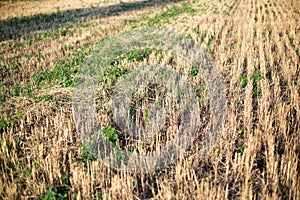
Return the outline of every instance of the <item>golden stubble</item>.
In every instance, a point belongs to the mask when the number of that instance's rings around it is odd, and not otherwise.
[[[214,60],[215,65],[223,76],[227,91],[228,111],[223,135],[208,157],[200,159],[197,153],[198,145],[193,146],[186,156],[173,163],[166,169],[150,174],[131,174],[112,170],[98,161],[91,162],[86,166],[78,160],[82,152],[82,143],[78,137],[72,117],[72,89],[51,87],[38,91],[35,95],[51,94],[54,98],[48,102],[36,102],[33,98],[20,96],[9,98],[0,109],[2,117],[18,124],[15,128],[9,128],[1,137],[0,159],[1,163],[0,198],[8,199],[21,198],[36,198],[50,188],[65,189],[71,198],[91,199],[101,192],[104,199],[142,199],[152,195],[154,199],[233,199],[237,196],[241,199],[296,199],[300,197],[299,158],[300,138],[299,134],[300,110],[299,94],[300,88],[299,69],[300,33],[299,16],[300,4],[297,0],[282,1],[248,0],[246,2],[226,0],[221,2],[217,1],[198,1],[192,5],[196,9],[203,9],[194,15],[182,14],[163,27],[188,34],[205,48]],[[91,20],[94,26],[84,27],[71,26],[75,32],[73,36],[63,36],[53,40],[49,38],[19,47],[14,44],[25,43],[25,39],[0,42],[5,46],[1,53],[4,58],[0,62],[9,64],[14,61],[19,60],[23,69],[1,81],[12,85],[29,81],[37,71],[53,70],[57,59],[66,55],[71,51],[63,47],[72,44],[77,50],[88,41],[92,47],[103,37],[130,29],[130,25],[122,23],[123,19],[138,19],[144,16],[153,16],[166,8],[157,7],[136,11],[129,11],[120,15]],[[57,11],[52,0],[32,3],[22,2],[1,6],[1,19],[44,13],[49,13]],[[150,63],[173,64],[176,71],[185,66],[187,75],[189,65],[178,58],[171,59],[171,55],[164,52],[158,58],[152,53],[146,62]],[[103,124],[111,123],[109,116],[109,96],[99,105],[98,118]],[[60,10],[77,8],[89,7],[93,2],[80,1],[64,2],[55,1]],[[131,62],[124,60],[120,62],[120,67],[133,68],[144,62]],[[39,52],[43,55],[41,59],[33,58],[26,60],[23,56],[29,53],[35,54]],[[254,72],[259,72],[264,78],[256,82],[251,77]],[[248,76],[248,84],[242,88],[240,76]],[[196,86],[201,80],[190,80]],[[63,181],[67,174],[68,184]],[[200,37],[205,30],[207,36]],[[214,36],[210,45],[209,37]],[[5,13],[2,8],[6,8],[9,12]],[[14,45],[9,48],[9,41]],[[257,89],[258,95],[252,93]]]

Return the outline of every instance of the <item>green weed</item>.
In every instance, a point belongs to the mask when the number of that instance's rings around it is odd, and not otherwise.
[[[32,173],[28,170],[25,170],[23,173],[23,177],[24,179],[31,178],[32,177]]]
[[[254,71],[250,77],[250,78],[244,75],[242,75],[239,77],[240,83],[243,88],[247,86],[249,80],[252,80],[253,82],[253,96],[256,97],[258,96],[258,85],[259,81],[263,79],[263,77],[259,71]]]
[[[19,96],[21,93],[22,89],[20,85],[18,84],[19,85],[14,85],[13,88],[13,96]]]
[[[190,71],[190,75],[193,77],[197,76],[199,72],[198,67],[196,64],[193,64]]]
[[[239,78],[240,83],[243,88],[247,86],[248,82],[248,77],[243,75],[242,74]]]
[[[64,193],[62,193],[58,192],[55,188],[55,190],[49,189],[49,191],[48,189],[44,195],[40,195],[39,198],[39,200],[64,200],[68,199],[68,194]]]
[[[69,180],[69,176],[67,175],[62,175],[60,179],[62,183],[62,184],[67,185],[68,185],[69,181],[68,178]]]
[[[115,133],[115,129],[109,125],[108,125],[103,129],[102,133],[109,141],[115,144],[116,144],[116,143],[118,139],[118,134]]]
[[[105,157],[105,149],[102,149],[104,145],[98,145],[102,142],[104,142],[104,144],[108,145],[108,142],[98,137],[101,132],[103,136],[109,141],[115,145],[117,144],[118,138],[118,134],[115,133],[115,129],[109,125],[106,125],[103,130],[91,136],[92,137],[88,140],[84,140],[83,142],[82,153],[81,158],[79,158],[79,162],[84,162],[85,166],[89,163],[88,162],[97,160],[98,156],[98,152],[99,150],[101,158]],[[121,157],[120,156],[122,155],[119,155],[120,151],[116,150],[118,149],[114,147],[111,150],[114,152],[115,156]]]
[[[205,85],[201,85],[197,88],[196,92],[198,99],[199,103],[200,102],[204,101],[206,97],[206,93],[205,93],[207,89]]]
[[[83,144],[81,151],[82,151],[81,156],[78,161],[84,163],[86,167],[88,163],[88,162],[97,160],[98,156],[97,153],[93,147],[94,143],[98,141],[96,140],[92,140],[92,139],[89,141],[84,141]]]
[[[7,128],[11,127],[11,123],[3,118],[0,118],[0,136],[1,136],[5,133],[7,132]]]
[[[229,11],[224,10],[223,13],[223,15],[228,16],[230,15]]]
[[[263,79],[263,77],[259,71],[254,71],[253,74],[252,74],[250,79],[253,81],[253,96],[256,97],[257,97],[259,93],[258,92],[258,82]]]
[[[7,96],[9,96],[9,89],[3,84],[5,83],[0,82],[0,107],[2,106],[4,101],[6,100]]]
[[[242,145],[240,148],[239,146],[236,150],[236,152],[242,155],[244,152],[244,147]]]

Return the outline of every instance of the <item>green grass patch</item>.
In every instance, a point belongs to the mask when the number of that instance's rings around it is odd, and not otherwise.
[[[158,13],[155,17],[148,19],[148,25],[150,26],[154,26],[158,25],[158,26],[163,24],[170,23],[170,19],[174,18],[175,17],[184,13],[193,14],[191,15],[195,14],[196,10],[189,5],[191,4],[185,3],[184,3],[179,6],[176,5],[170,8],[167,8],[167,10],[158,15]]]
[[[47,95],[38,96],[36,97],[36,101],[39,102],[44,102],[51,101],[53,98],[53,96],[49,94],[45,94]]]
[[[68,57],[64,59],[59,59],[57,60],[55,69],[52,71],[44,71],[37,74],[33,78],[35,85],[40,86],[44,86],[50,84],[54,84],[58,85],[62,87],[69,87],[74,85],[73,76],[75,74],[78,72],[79,65],[83,62],[85,57],[89,51],[89,49],[80,49],[79,51],[75,51],[72,56]]]
[[[122,59],[127,59],[127,60],[132,62],[135,61],[142,61],[150,55],[153,51],[153,49],[145,48],[147,49],[138,49],[130,51],[124,55],[123,54]]]

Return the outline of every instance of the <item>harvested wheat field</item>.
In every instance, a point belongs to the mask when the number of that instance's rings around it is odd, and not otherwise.
[[[179,0],[106,0],[42,0],[36,1],[0,0],[0,199],[236,199],[300,199],[300,0],[195,0],[191,1]],[[92,151],[88,143],[82,139],[81,131],[90,128],[76,121],[90,119],[83,113],[75,116],[74,92],[77,86],[76,78],[86,66],[91,56],[104,55],[103,51],[93,51],[102,45],[109,49],[116,47],[105,58],[109,61],[100,79],[96,82],[90,109],[95,112],[95,118],[103,138],[119,149],[133,154],[151,152],[163,148],[176,138],[178,127],[194,124],[195,137],[191,138],[191,143],[184,152],[161,168],[150,171],[134,172],[111,167],[100,158],[105,150]],[[119,36],[129,40],[137,36],[135,30],[146,30],[147,34],[167,32],[153,30],[166,30],[186,37],[205,52],[212,64],[210,70],[219,76],[206,76],[187,59],[165,49],[148,48],[124,52],[113,45]],[[132,90],[125,84],[133,80],[123,78],[140,67],[152,65],[147,72],[134,78],[165,75],[156,69],[166,65],[189,84],[180,83],[187,98],[195,104],[199,110],[189,109],[180,114],[180,108],[174,96],[167,96],[169,88],[149,81],[144,88],[137,91]],[[144,139],[130,136],[118,124],[122,123],[127,111],[136,126],[156,130],[156,134]],[[212,148],[204,154],[200,151],[205,139],[211,133],[218,135]],[[157,125],[162,119],[151,115],[147,105],[157,109],[167,117],[161,127]],[[126,108],[114,102],[131,94],[131,99]],[[217,129],[210,128],[217,116],[222,114],[222,123],[215,122]],[[222,97],[222,110],[216,104],[216,97]],[[114,92],[122,84],[126,86],[116,96]],[[167,41],[169,36],[163,35],[157,44]],[[188,90],[194,92],[194,96],[186,95]],[[142,166],[140,162],[134,162],[130,165]],[[222,84],[222,90],[213,89],[220,86],[216,83]],[[190,112],[196,115],[185,118]],[[115,58],[118,52],[123,54]]]

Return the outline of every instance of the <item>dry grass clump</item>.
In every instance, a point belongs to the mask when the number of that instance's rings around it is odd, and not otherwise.
[[[5,25],[13,17],[29,17],[32,21],[36,15],[43,14],[46,20],[54,10],[48,6],[51,1],[38,2],[46,10],[41,10],[34,6],[37,2],[20,2],[1,6],[0,94],[0,199],[21,199],[54,197],[64,199],[249,199],[300,199],[300,193],[300,69],[300,3],[296,0],[254,0],[170,1],[164,2],[156,0],[143,4],[118,4],[125,12],[112,12],[108,15],[94,15],[92,10],[104,5],[96,4],[92,7],[76,2],[72,8],[59,1],[60,11],[76,8],[84,8],[87,15],[74,22],[67,13],[60,15],[62,22],[45,21],[35,27],[26,27],[22,20],[16,20],[16,26]],[[100,39],[139,26],[152,26],[166,28],[186,34],[198,42],[212,57],[216,67],[222,75],[227,92],[227,114],[222,136],[208,156],[200,157],[198,152],[207,128],[206,122],[210,119],[209,102],[209,95],[205,89],[205,81],[199,76],[191,76],[191,64],[180,58],[163,51],[149,53],[141,52],[141,56],[134,59],[126,56],[111,66],[113,78],[99,85],[97,100],[97,119],[103,128],[108,125],[113,128],[120,144],[126,139],[123,134],[115,125],[111,113],[111,92],[127,70],[134,69],[141,64],[168,64],[188,78],[192,86],[199,89],[197,95],[202,106],[201,117],[203,124],[198,137],[186,154],[163,169],[150,173],[142,173],[134,174],[117,171],[106,166],[87,150],[77,133],[72,115],[72,103],[73,79],[85,58]],[[147,150],[156,148],[155,142],[167,142],[168,133],[165,138],[149,141],[150,145]],[[144,103],[145,96],[138,94],[133,102],[136,106]],[[128,145],[134,148],[139,147],[139,141],[127,139]],[[175,112],[173,122],[171,117],[166,129],[176,125],[177,117]],[[19,5],[29,8],[18,15]],[[116,66],[122,71],[121,75],[113,74]],[[23,32],[19,33],[18,26]]]

